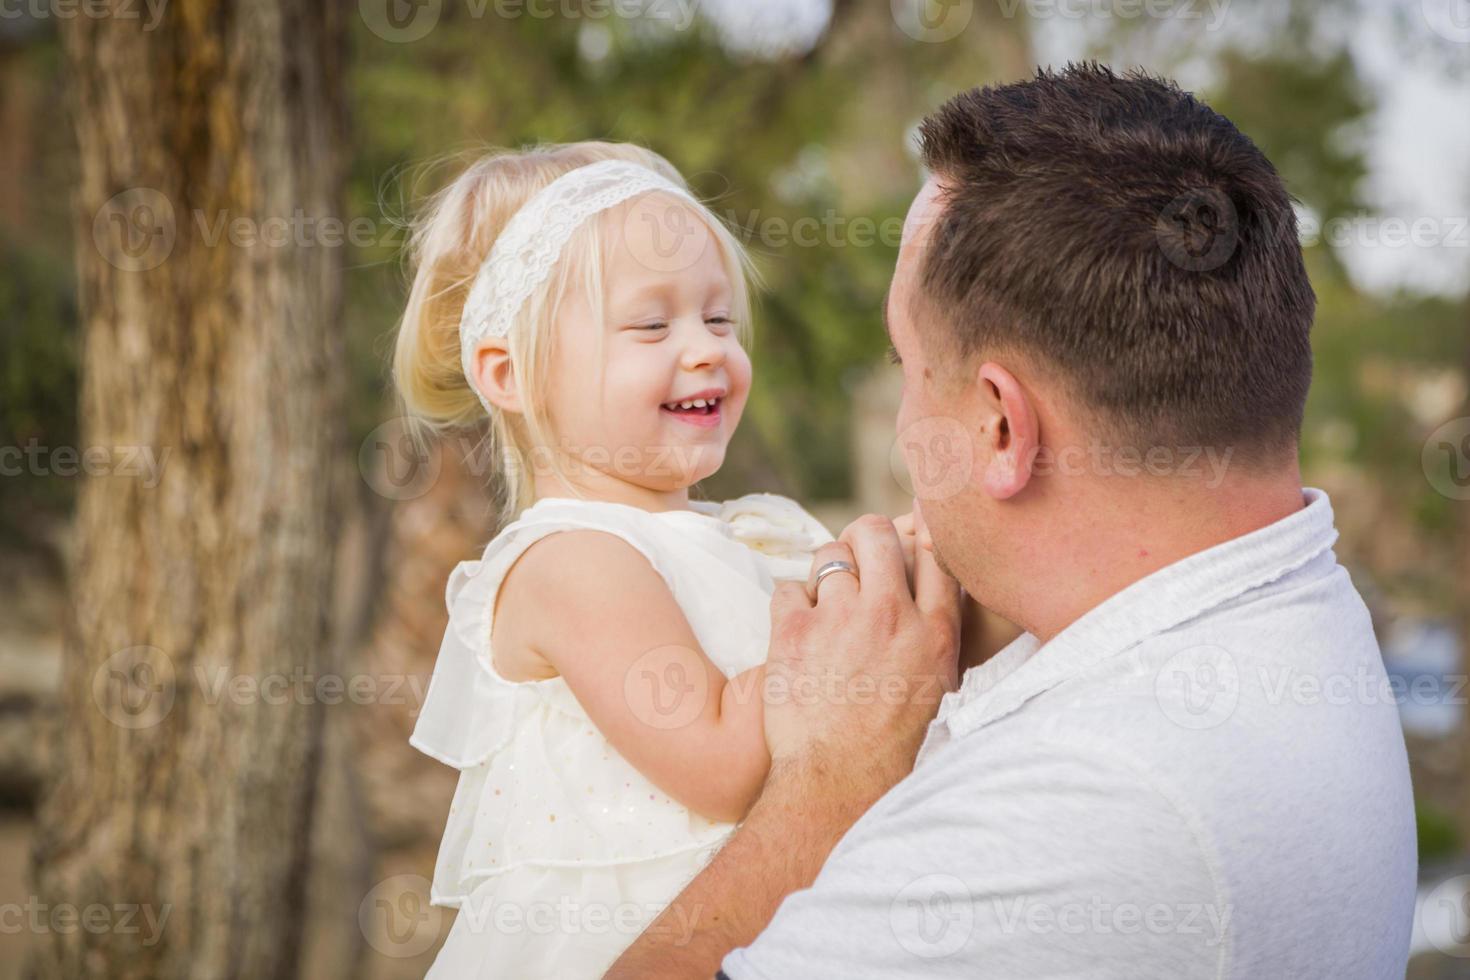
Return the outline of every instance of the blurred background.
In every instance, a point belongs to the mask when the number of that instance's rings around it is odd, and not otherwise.
[[[1302,447],[1306,481],[1331,493],[1342,534],[1336,550],[1372,608],[1411,750],[1423,884],[1411,977],[1470,977],[1470,737],[1464,720],[1470,590],[1470,3],[1454,0],[333,0],[0,0],[0,973],[0,977],[422,976],[454,913],[427,906],[427,885],[456,774],[406,744],[444,626],[443,583],[455,562],[476,556],[495,529],[479,432],[459,433],[422,452],[404,437],[384,371],[404,293],[403,217],[482,147],[595,138],[638,141],[668,156],[750,247],[766,280],[755,327],[756,390],[726,467],[701,489],[711,499],[768,489],[807,501],[835,530],[862,510],[908,510],[892,435],[898,388],[879,317],[905,209],[922,180],[912,141],[917,120],[955,92],[1083,57],[1172,76],[1234,120],[1279,167],[1299,204],[1303,245],[1317,295],[1316,374]]]

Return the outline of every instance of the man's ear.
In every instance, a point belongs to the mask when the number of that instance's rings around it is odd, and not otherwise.
[[[490,403],[500,410],[518,413],[523,411],[520,391],[511,356],[503,339],[489,338],[480,342],[472,355],[471,363],[473,368],[474,382]]]
[[[1039,419],[1029,395],[1011,372],[996,362],[986,362],[979,367],[977,380],[984,403],[984,419],[981,431],[975,436],[984,456],[980,482],[985,491],[995,499],[1006,499],[1021,491],[1031,479],[1033,462],[1039,449]]]

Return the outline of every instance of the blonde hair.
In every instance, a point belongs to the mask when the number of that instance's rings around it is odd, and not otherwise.
[[[661,155],[633,144],[589,141],[494,152],[479,157],[429,199],[410,223],[408,254],[412,279],[394,350],[392,373],[405,412],[432,430],[475,425],[486,415],[473,386],[461,369],[460,320],[469,289],[498,236],[518,209],[540,190],[568,171],[604,160],[622,160],[639,164],[687,189],[681,174]],[[506,341],[522,404],[522,413],[492,411],[488,447],[498,461],[501,516],[512,518],[534,500],[533,455],[553,443],[544,394],[559,302],[579,273],[593,309],[601,316],[603,294],[602,269],[607,247],[606,223],[600,215],[577,229],[546,282],[533,293],[514,319]],[[747,340],[753,267],[745,250],[717,216],[701,203],[692,206],[717,242],[733,294],[733,312],[743,342]]]

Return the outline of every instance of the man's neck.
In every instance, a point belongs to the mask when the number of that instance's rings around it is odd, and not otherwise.
[[[985,609],[967,593],[963,599],[961,614],[961,641],[958,659],[958,677],[963,678],[966,671],[985,662],[1018,637],[1021,632],[1020,628]]]
[[[1112,501],[1095,498],[1092,508],[1077,508],[1071,521],[1076,533],[1068,537],[1058,555],[1049,563],[1053,585],[1040,584],[1036,596],[1048,590],[1052,598],[1031,606],[1036,614],[1023,619],[1026,629],[1045,643],[1095,607],[1140,580],[1179,561],[1278,522],[1304,507],[1299,471],[1293,466],[1290,471],[1264,477],[1236,476],[1213,490],[1201,492],[1187,487],[1184,493],[1171,492],[1167,484],[1130,488],[1113,488]]]

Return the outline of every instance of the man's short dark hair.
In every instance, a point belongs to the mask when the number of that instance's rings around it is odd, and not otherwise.
[[[1107,438],[1138,446],[1232,446],[1240,459],[1273,459],[1296,447],[1312,368],[1309,333],[1316,302],[1304,268],[1291,199],[1271,162],[1229,120],[1166,80],[1085,63],[1013,84],[980,88],[955,96],[921,123],[922,160],[943,188],[940,214],[922,261],[916,308],[925,340],[938,336],[963,356],[1014,351],[1056,370]]]

